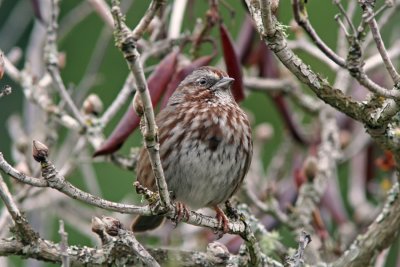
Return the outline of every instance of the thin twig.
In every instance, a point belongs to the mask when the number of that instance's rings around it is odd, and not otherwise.
[[[0,52],[2,55],[2,59],[4,66],[4,70],[7,75],[13,80],[17,82],[20,80],[21,73],[20,72],[14,65],[11,61],[8,60],[7,56],[4,55],[1,49]]]
[[[119,7],[119,3],[117,0],[113,0],[112,5],[112,12],[115,22],[115,36],[116,42],[124,55],[130,69],[136,81],[137,91],[140,95],[143,106],[144,116],[145,121],[144,136],[145,145],[149,154],[151,164],[160,196],[160,200],[162,207],[168,210],[172,209],[170,198],[161,163],[159,151],[159,146],[157,134],[157,127],[155,123],[155,118],[149,91],[144,74],[142,65],[140,59],[140,55],[136,48],[136,44],[131,31],[126,26]]]
[[[371,7],[367,6],[364,11],[365,16],[366,15],[371,16],[368,22],[370,28],[376,44],[376,46],[379,52],[380,53],[385,66],[389,73],[396,87],[400,85],[400,76],[398,72],[396,70],[389,56],[382,39],[378,25],[374,17],[373,16],[373,12]]]
[[[376,54],[365,60],[364,70],[367,72],[373,70],[383,64],[381,56],[378,52],[377,54]],[[393,43],[391,47],[387,50],[388,55],[390,59],[394,59],[400,56],[400,40],[397,40],[397,41]]]
[[[317,96],[327,103],[351,117],[359,121],[363,121],[365,118],[362,109],[363,104],[346,95],[341,91],[332,87],[326,80],[318,75],[306,64],[290,49],[288,48],[287,41],[281,30],[277,28],[275,34],[264,39],[265,42],[281,61],[300,81],[309,86]],[[265,31],[261,22],[261,18],[260,11],[250,0],[246,0],[250,12],[257,26],[258,31],[261,35]]]
[[[94,9],[107,25],[112,29],[114,25],[112,16],[108,4],[103,0],[88,0],[88,1],[92,6]]]
[[[382,15],[379,19],[377,23],[379,25],[379,29],[383,29],[385,25],[389,22],[392,17],[397,14],[397,13],[400,8],[400,2],[398,1],[394,1],[396,2],[394,7],[393,7]],[[363,45],[363,49],[365,49],[369,46],[373,39],[372,33],[370,32],[369,31],[367,35],[365,38]]]
[[[289,263],[289,266],[294,267],[300,267],[304,265],[303,254],[304,256],[304,251],[308,244],[312,241],[311,238],[311,237],[307,232],[303,231],[302,231],[299,238],[299,245],[297,250],[295,254],[289,259],[288,259],[287,263]]]
[[[339,9],[339,10],[345,19],[349,26],[353,34],[354,32],[355,34],[356,30],[354,24],[352,23],[351,16],[348,15],[348,12],[346,12],[340,0],[334,0],[333,3],[337,5]],[[350,2],[349,5],[354,6],[355,6],[355,2]]]
[[[90,7],[89,1],[82,1],[82,2],[78,4],[65,15],[60,21],[60,25],[58,33],[58,36],[59,40],[63,40],[70,32],[72,30],[85,19],[93,12],[93,9],[91,5]]]
[[[153,215],[157,214],[173,218],[177,215],[175,209],[171,209],[168,213],[161,213],[156,207],[146,206],[139,206],[127,204],[123,204],[106,200],[83,191],[69,183],[57,170],[54,165],[50,162],[46,156],[41,159],[42,171],[42,178],[37,178],[28,176],[18,171],[5,161],[1,152],[0,155],[0,169],[22,183],[29,184],[38,187],[49,187],[55,189],[64,194],[72,198],[86,203],[93,206],[120,213],[146,215]],[[215,218],[191,211],[187,223],[194,225],[207,227],[213,229],[220,229],[220,224],[216,218]],[[232,221],[228,223],[229,233],[236,234],[240,234],[244,232],[246,227],[242,221]]]
[[[58,25],[57,21],[59,13],[59,0],[52,0],[51,5],[51,20],[48,25],[47,34],[47,41],[45,46],[46,56],[46,60],[47,68],[53,80],[55,87],[60,94],[61,98],[65,101],[77,120],[80,122],[81,126],[85,126],[85,122],[81,114],[68,93],[63,82],[59,72],[58,63],[58,54],[56,41],[57,39],[57,33]]]
[[[93,85],[97,85],[99,78],[98,72],[101,66],[101,64],[106,54],[106,50],[109,46],[110,40],[112,35],[112,31],[108,27],[104,26],[96,42],[96,45],[90,57],[89,62],[86,68],[81,80],[77,86],[76,85],[75,91],[77,92],[74,98],[77,104],[81,102]]]
[[[133,37],[135,41],[139,40],[158,11],[161,7],[165,5],[165,0],[152,0],[149,6],[149,7],[144,15],[141,19],[139,23],[135,28],[132,33]]]
[[[308,19],[307,14],[306,7],[305,9],[304,3],[300,3],[300,0],[294,0],[292,3],[293,11],[295,20],[306,32],[320,50],[328,57],[333,61],[340,66],[344,68],[346,67],[346,61],[338,55],[331,49],[328,46],[319,36],[314,29]]]
[[[68,233],[66,233],[64,228],[64,224],[63,220],[59,220],[59,229],[58,233],[59,233],[61,237],[60,246],[60,250],[62,257],[62,267],[69,267],[70,265],[69,257],[68,254],[67,250],[68,246]]]
[[[273,197],[268,197],[270,198],[267,203],[262,202],[246,183],[244,190],[244,191],[247,197],[250,199],[251,203],[255,205],[260,211],[266,214],[270,214],[273,216],[282,223],[287,224],[288,222],[288,216],[283,212],[280,209],[278,201]]]
[[[102,126],[103,126],[107,125],[110,120],[114,117],[119,110],[125,103],[129,98],[133,96],[135,91],[136,91],[136,87],[133,81],[133,78],[131,73],[126,80],[122,88],[116,97],[102,116],[100,120]]]
[[[33,230],[19,210],[11,195],[5,182],[0,173],[0,196],[3,202],[11,216],[15,224],[17,230],[17,234],[22,241],[22,242],[26,244],[34,242],[38,239],[37,233]]]
[[[348,267],[363,266],[368,266],[373,258],[375,258],[381,250],[388,247],[398,238],[399,232],[394,229],[399,229],[400,225],[400,191],[399,184],[397,181],[388,193],[388,196],[385,204],[381,212],[374,221],[368,228],[366,232],[358,236],[356,240],[349,246],[348,250],[343,253],[341,257],[332,264],[333,267],[339,267],[344,266]]]
[[[248,90],[255,91],[261,91],[271,93],[281,92],[288,95],[293,101],[296,104],[308,112],[316,114],[321,107],[322,103],[317,100],[309,95],[302,92],[300,87],[297,82],[291,79],[276,79],[270,78],[248,77],[244,77],[244,84]]]
[[[168,34],[168,38],[178,38],[180,35],[180,33],[186,8],[187,2],[189,0],[174,0],[173,7],[171,14],[171,17],[169,25]]]

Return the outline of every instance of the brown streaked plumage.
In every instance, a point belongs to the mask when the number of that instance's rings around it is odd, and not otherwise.
[[[217,216],[227,225],[226,217],[221,217],[221,211],[217,205],[225,202],[236,192],[248,170],[251,161],[252,149],[251,129],[247,117],[234,100],[230,91],[230,86],[233,81],[225,72],[213,67],[203,67],[194,71],[183,80],[169,100],[167,106],[156,116],[156,122],[159,128],[160,156],[169,190],[174,199],[194,209],[206,207],[213,207],[217,212]],[[156,190],[155,181],[147,152],[144,148],[140,152],[140,156],[137,168],[137,180],[144,186]],[[131,227],[135,231],[151,230],[161,224],[163,217],[151,216],[139,216]]]

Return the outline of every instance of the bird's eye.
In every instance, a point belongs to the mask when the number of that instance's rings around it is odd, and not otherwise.
[[[206,79],[202,78],[200,79],[199,79],[198,83],[201,85],[205,85],[207,83]]]

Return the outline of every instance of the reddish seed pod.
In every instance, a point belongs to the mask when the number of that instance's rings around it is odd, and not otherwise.
[[[219,27],[222,47],[223,49],[224,60],[226,65],[228,75],[236,80],[235,81],[231,88],[232,93],[236,102],[240,102],[245,98],[244,92],[242,72],[240,61],[237,53],[235,49],[234,44],[229,32],[225,26],[221,23]]]
[[[5,65],[2,52],[0,52],[0,78],[1,80],[4,74],[5,69]]]
[[[132,105],[129,105],[127,110],[110,136],[94,154],[93,157],[110,154],[118,150],[129,136],[140,124],[140,119],[134,110]],[[178,51],[173,51],[164,58],[153,72],[148,79],[148,86],[153,106],[157,104],[168,85],[175,70],[177,62]]]
[[[249,15],[246,15],[245,21],[243,22],[237,41],[237,54],[241,64],[245,64],[252,53],[252,46],[256,36],[257,36],[257,32],[255,30],[252,19]]]
[[[291,135],[296,142],[303,145],[309,143],[306,137],[301,130],[298,124],[295,120],[293,116],[293,112],[290,108],[285,98],[282,94],[270,95],[276,107]],[[261,77],[270,78],[276,78],[280,77],[280,75],[277,63],[272,53],[265,44],[260,42],[259,57],[259,68]]]
[[[129,105],[124,115],[110,136],[101,146],[94,154],[93,157],[111,154],[120,149],[123,144],[132,132],[136,129],[140,122],[140,119],[135,112],[132,106],[133,105]]]

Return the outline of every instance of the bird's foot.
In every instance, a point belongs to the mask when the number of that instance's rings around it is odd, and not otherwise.
[[[215,206],[213,207],[216,212],[216,218],[218,221],[219,226],[222,230],[223,234],[225,234],[229,232],[229,228],[228,226],[229,220],[227,216],[225,214],[222,209],[221,209],[217,206]]]
[[[175,206],[176,214],[173,220],[175,223],[176,224],[175,227],[179,224],[178,223],[184,220],[188,221],[190,217],[190,211],[184,203],[180,202],[175,202]]]

